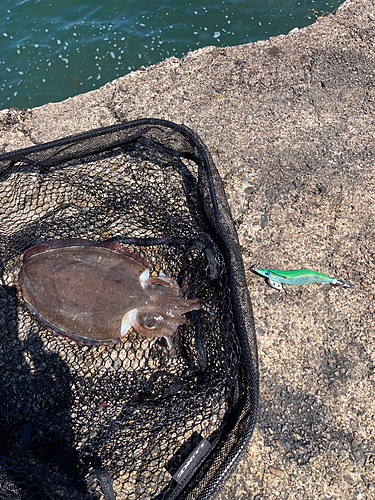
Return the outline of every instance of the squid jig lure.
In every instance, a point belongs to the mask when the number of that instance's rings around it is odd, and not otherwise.
[[[353,287],[352,283],[341,278],[337,279],[328,276],[311,270],[305,269],[284,271],[271,269],[264,269],[253,266],[252,271],[257,274],[265,278],[270,286],[281,291],[283,290],[282,284],[293,285],[300,285],[314,283],[330,284],[345,287]]]

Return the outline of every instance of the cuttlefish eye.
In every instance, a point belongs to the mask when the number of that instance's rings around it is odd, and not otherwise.
[[[155,317],[155,315],[145,312],[147,313],[141,313],[138,318],[139,323],[143,326],[147,328],[151,329],[155,328],[160,325],[163,319],[161,316]]]

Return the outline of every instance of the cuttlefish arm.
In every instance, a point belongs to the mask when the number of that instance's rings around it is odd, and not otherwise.
[[[199,299],[186,299],[183,295],[183,291],[173,279],[169,278],[162,274],[161,276],[149,278],[145,283],[145,291],[150,295],[146,305],[138,309],[136,313],[131,314],[132,325],[137,332],[142,335],[148,337],[164,337],[170,350],[171,357],[176,354],[177,350],[172,340],[176,335],[179,326],[187,323],[186,313],[200,309],[201,304]]]

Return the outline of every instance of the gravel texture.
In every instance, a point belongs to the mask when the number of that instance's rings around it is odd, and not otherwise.
[[[142,117],[158,117],[185,124],[195,130],[207,144],[223,179],[242,247],[245,267],[256,320],[261,380],[261,406],[258,425],[246,454],[219,497],[252,500],[294,499],[299,500],[333,499],[362,500],[375,498],[375,360],[374,356],[375,232],[373,209],[375,198],[374,142],[375,130],[375,2],[368,0],[348,0],[332,15],[324,15],[312,26],[264,41],[237,47],[200,49],[180,59],[173,58],[125,76],[95,91],[60,102],[25,110],[9,109],[0,112],[0,150],[9,151],[95,128]],[[356,285],[351,289],[318,285],[285,288],[284,293],[272,289],[250,271],[253,264],[276,269],[308,268],[333,276],[351,280]]]

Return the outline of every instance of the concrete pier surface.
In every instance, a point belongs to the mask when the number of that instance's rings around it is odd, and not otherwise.
[[[316,500],[321,499],[362,500],[375,498],[375,240],[374,212],[375,192],[375,0],[347,0],[332,14],[323,13],[312,26],[267,40],[241,46],[222,48],[207,47],[188,54],[181,59],[170,58],[154,66],[131,73],[96,90],[64,101],[26,110],[9,109],[0,112],[0,151],[10,151],[96,128],[143,117],[161,118],[185,124],[199,134],[209,148],[223,180],[239,236],[256,323],[260,366],[261,406],[258,424],[246,455],[220,495],[219,499],[254,500]],[[330,276],[352,280],[355,286],[350,289],[313,284],[276,291],[250,272],[253,264],[276,269],[312,269]]]

